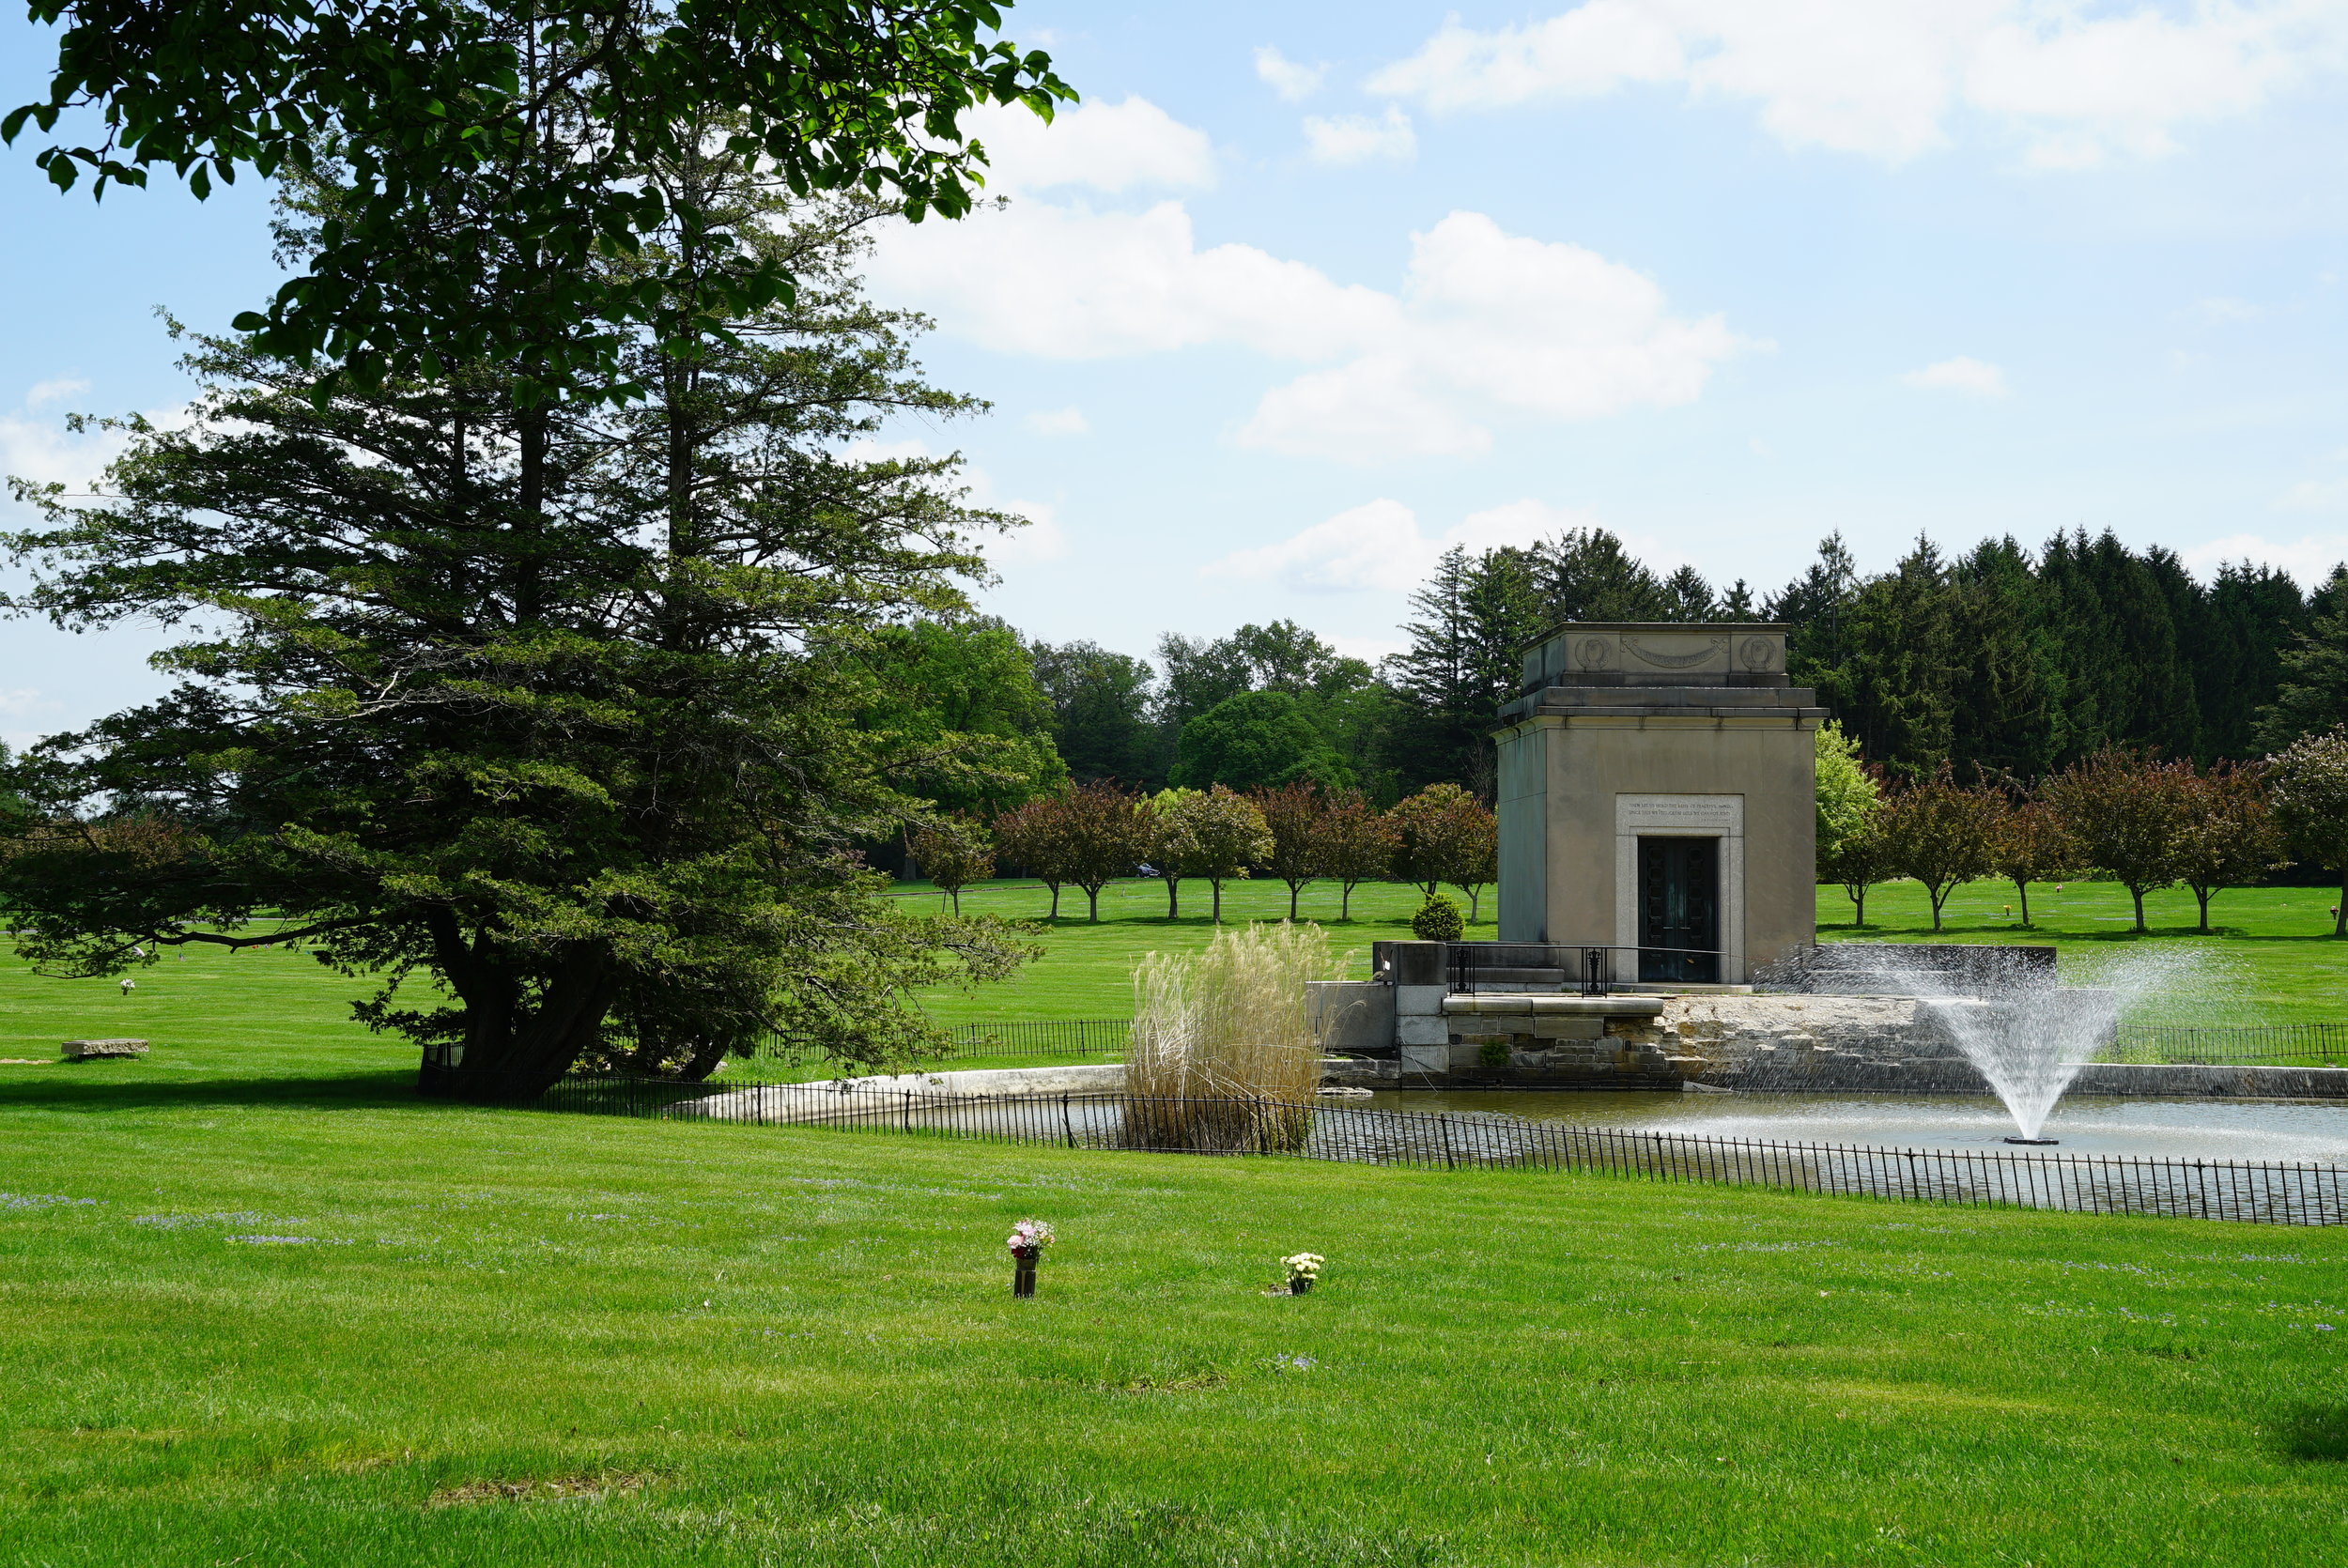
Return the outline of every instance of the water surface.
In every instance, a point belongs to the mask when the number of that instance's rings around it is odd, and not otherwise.
[[[1380,1092],[1364,1104],[1385,1110],[1492,1113],[1536,1120],[1737,1139],[2084,1155],[2109,1154],[2234,1161],[2295,1161],[2348,1163],[2348,1101],[2176,1100],[2067,1096],[2056,1105],[2044,1134],[2061,1140],[2057,1148],[2020,1150],[2001,1141],[2016,1129],[2012,1116],[1993,1098],[1821,1094],[1402,1090]]]

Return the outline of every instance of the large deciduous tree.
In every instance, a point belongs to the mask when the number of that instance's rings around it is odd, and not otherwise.
[[[2165,763],[2118,748],[2109,748],[2078,762],[2046,782],[2043,792],[2058,812],[2087,863],[2109,873],[2132,894],[2136,931],[2144,932],[2143,897],[2147,892],[2174,884],[2181,875],[2180,854],[2194,779],[2189,762]]]
[[[1997,826],[1991,855],[1991,870],[2014,884],[2020,902],[2022,926],[2032,925],[2028,891],[2031,883],[2060,882],[2075,874],[2079,863],[2078,848],[2052,805],[2039,798],[2009,799],[2006,811]]]
[[[646,169],[703,163],[718,177],[771,177],[797,193],[858,189],[891,199],[910,218],[967,212],[985,161],[965,118],[976,104],[1016,103],[1045,116],[1073,94],[1043,56],[997,38],[998,0],[631,0],[627,3],[371,0],[31,0],[33,21],[62,24],[48,94],[0,119],[0,138],[97,121],[93,141],[50,145],[37,161],[61,188],[90,173],[97,192],[170,168],[200,197],[246,170],[315,178],[331,148],[347,198],[267,310],[238,319],[258,351],[357,380],[438,378],[461,366],[507,364],[519,400],[629,395],[652,385],[630,347],[642,328],[670,335],[680,298],[704,333],[787,301],[801,274],[792,254],[763,244],[756,214],[678,202]],[[499,199],[481,205],[451,198],[494,173]],[[502,308],[480,309],[485,284]]]
[[[1274,843],[1259,807],[1247,798],[1219,785],[1205,792],[1183,792],[1173,809],[1187,822],[1187,837],[1194,847],[1196,873],[1211,883],[1213,923],[1220,925],[1220,894],[1225,881],[1248,877],[1250,866],[1271,853]]]
[[[2325,732],[2304,736],[2266,761],[2275,816],[2294,853],[2306,860],[2326,868],[2341,880],[2340,899],[2334,910],[2335,937],[2348,937],[2348,727],[2337,727]]]
[[[1400,842],[1398,826],[1388,815],[1379,812],[1359,791],[1346,791],[1330,798],[1316,829],[1316,856],[1324,875],[1339,882],[1341,890],[1340,920],[1350,920],[1350,894],[1364,881],[1382,880],[1393,874]]]
[[[950,896],[954,913],[960,915],[959,895],[962,890],[993,875],[996,859],[992,836],[984,825],[963,816],[917,830],[912,837],[912,847],[918,865],[933,884]]]
[[[666,240],[682,256],[714,223],[733,223],[801,281],[796,301],[704,331],[696,270],[607,263],[659,304],[663,328],[633,337],[617,370],[645,395],[548,402],[534,362],[472,362],[432,377],[329,382],[245,341],[204,340],[191,361],[210,389],[184,430],[131,423],[103,500],[32,491],[49,521],[7,542],[48,567],[12,605],[80,629],[151,616],[189,633],[162,661],[178,682],[168,697],[47,743],[17,773],[41,808],[0,872],[27,955],[55,971],[105,974],[175,945],[301,939],[340,970],[383,977],[360,1017],[421,1042],[434,1082],[473,1099],[525,1099],[616,1038],[639,1059],[707,1066],[779,1029],[856,1063],[878,1063],[935,1042],[904,995],[944,977],[1000,974],[1018,949],[989,925],[895,915],[850,849],[931,809],[892,782],[909,761],[853,721],[875,703],[875,627],[965,611],[957,579],[981,571],[968,536],[999,521],[958,503],[949,462],[856,459],[849,445],[893,413],[950,419],[974,406],[919,382],[904,344],[911,322],[863,301],[853,276],[862,234],[886,209],[854,199],[801,208],[691,158],[635,171],[676,219]],[[354,197],[330,184],[310,190],[288,217],[291,243],[336,223]],[[466,308],[486,315],[539,273],[483,267]],[[444,196],[464,211],[496,206],[503,164]],[[239,930],[265,908],[290,928],[268,939]],[[925,742],[928,762],[956,743],[941,733]]]
[[[2209,901],[2219,889],[2252,883],[2287,864],[2282,835],[2273,820],[2262,766],[2224,764],[2190,776],[2178,835],[2176,875],[2196,895],[2201,933],[2210,932]]]
[[[1985,875],[1993,869],[1995,840],[2005,806],[2001,795],[1989,787],[1958,787],[1945,767],[1938,775],[1896,790],[1884,800],[1877,825],[1888,845],[1893,872],[1915,879],[1928,892],[1934,930],[1941,930],[1944,901],[1954,887]]]
[[[1298,699],[1283,691],[1250,691],[1227,699],[1185,723],[1181,730],[1171,781],[1180,788],[1203,789],[1218,784],[1241,790],[1306,781],[1340,788],[1352,782],[1350,770],[1301,708]]]
[[[1059,867],[1067,882],[1087,894],[1089,920],[1099,922],[1098,897],[1108,882],[1132,872],[1148,843],[1149,822],[1145,805],[1137,796],[1104,780],[1071,789],[1055,802],[1058,820],[1055,836]]]
[[[1816,826],[1816,853],[1822,861],[1831,856],[1845,838],[1865,826],[1880,807],[1880,786],[1861,759],[1858,743],[1846,736],[1839,725],[1829,719],[1815,731],[1815,790]]]
[[[1420,886],[1431,899],[1440,883],[1450,882],[1472,895],[1492,880],[1497,840],[1496,818],[1490,808],[1460,786],[1437,783],[1397,804],[1391,811],[1399,845],[1395,865],[1401,879]]]
[[[1280,789],[1260,791],[1253,797],[1271,837],[1272,849],[1261,859],[1262,869],[1285,884],[1290,893],[1289,920],[1297,920],[1301,887],[1324,875],[1321,826],[1329,806],[1326,797],[1309,783],[1295,783]]]

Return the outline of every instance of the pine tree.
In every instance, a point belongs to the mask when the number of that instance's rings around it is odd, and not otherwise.
[[[2337,568],[2317,596],[2309,626],[2278,657],[2279,680],[2275,700],[2259,715],[2259,742],[2271,750],[2280,751],[2304,736],[2318,734],[2348,723],[2348,563]]]

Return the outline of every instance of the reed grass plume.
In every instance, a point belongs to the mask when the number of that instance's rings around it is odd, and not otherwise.
[[[1135,967],[1135,1014],[1126,1061],[1128,1095],[1169,1102],[1138,1115],[1131,1131],[1150,1146],[1192,1147],[1295,1146],[1309,1128],[1309,1112],[1266,1119],[1265,1106],[1309,1104],[1320,1084],[1319,1041],[1307,1007],[1306,982],[1334,977],[1339,965],[1325,932],[1316,925],[1282,922],[1217,931],[1204,952],[1195,956],[1151,953]]]

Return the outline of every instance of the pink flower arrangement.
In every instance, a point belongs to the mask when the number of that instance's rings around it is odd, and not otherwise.
[[[1014,1256],[1033,1257],[1041,1254],[1041,1250],[1055,1239],[1055,1234],[1049,1222],[1027,1219],[1016,1222],[1006,1246]]]

